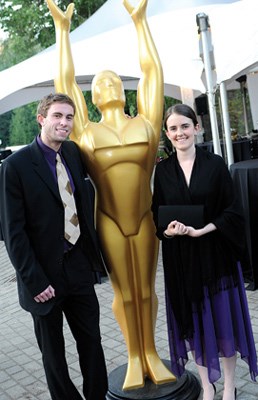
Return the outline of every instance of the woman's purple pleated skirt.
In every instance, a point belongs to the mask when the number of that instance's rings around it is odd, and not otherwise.
[[[180,377],[184,372],[188,357],[187,353],[190,351],[194,352],[195,362],[200,365],[208,367],[209,382],[216,382],[221,376],[221,371],[219,357],[232,357],[238,352],[243,360],[248,364],[251,379],[254,380],[258,374],[256,350],[252,330],[245,289],[240,264],[238,266],[239,283],[237,287],[221,291],[212,297],[208,297],[208,290],[206,289],[203,303],[202,320],[193,307],[194,334],[192,339],[181,339],[179,335],[178,327],[166,293],[166,297],[168,332],[172,371],[176,376]]]

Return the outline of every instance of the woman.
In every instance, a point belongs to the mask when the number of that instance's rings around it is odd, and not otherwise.
[[[195,146],[195,137],[199,128],[195,113],[188,105],[178,104],[167,110],[164,123],[167,136],[175,150],[171,156],[158,164],[155,171],[152,209],[158,237],[162,242],[162,247],[167,307],[167,313],[172,370],[175,375],[181,376],[188,358],[187,352],[191,350],[199,372],[203,389],[203,400],[213,400],[216,390],[214,384],[221,376],[219,357],[222,357],[225,381],[224,385],[223,400],[232,400],[236,398],[236,391],[234,379],[236,362],[236,351],[248,363],[251,377],[254,381],[257,374],[257,359],[241,270],[240,261],[244,261],[244,221],[234,193],[232,181],[226,165],[221,157]],[[204,222],[201,228],[196,228],[175,218],[164,226],[159,223],[159,211],[161,205],[183,205],[187,209],[193,210],[193,205],[204,206]]]

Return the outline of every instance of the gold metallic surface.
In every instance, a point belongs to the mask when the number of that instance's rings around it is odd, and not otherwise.
[[[70,23],[73,11],[73,4],[69,5],[66,12],[62,12],[52,0],[46,0],[55,22],[58,57],[58,72],[55,81],[56,91],[68,94],[74,101],[77,107],[74,130],[71,139],[78,143],[84,154],[87,167],[95,186],[97,195],[96,212],[96,224],[114,293],[113,311],[124,336],[128,352],[128,365],[123,390],[143,387],[147,375],[156,385],[175,380],[175,378],[159,358],[154,341],[154,333],[158,304],[155,292],[155,280],[158,252],[158,241],[155,236],[155,229],[150,209],[151,201],[151,193],[150,182],[155,162],[160,135],[163,112],[163,74],[161,64],[146,19],[147,0],[141,0],[136,7],[132,7],[128,1],[123,2],[134,23],[138,37],[140,64],[142,73],[137,92],[138,115],[134,118],[129,118],[124,112],[125,97],[123,85],[119,76],[111,71],[102,71],[95,76],[92,83],[92,98],[103,116],[98,124],[90,121],[82,92],[76,82],[69,37]]]

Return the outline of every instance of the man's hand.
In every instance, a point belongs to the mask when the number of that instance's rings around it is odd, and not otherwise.
[[[54,297],[55,297],[55,291],[54,289],[50,284],[45,290],[38,295],[34,297],[34,300],[38,303],[43,303],[49,300]]]

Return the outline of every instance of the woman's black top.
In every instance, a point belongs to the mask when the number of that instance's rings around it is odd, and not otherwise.
[[[166,287],[171,305],[183,337],[191,337],[193,332],[192,319],[192,306],[197,310],[201,311],[204,290],[202,288],[207,287],[210,295],[226,289],[236,284],[237,270],[237,261],[245,261],[246,248],[245,244],[243,212],[234,191],[233,182],[224,160],[219,156],[196,147],[196,156],[193,167],[189,186],[187,185],[183,171],[178,162],[176,152],[156,166],[152,209],[158,237],[162,242],[162,252]],[[192,238],[188,236],[176,236],[172,239],[166,239],[163,235],[164,227],[158,227],[158,209],[160,205],[173,205],[171,204],[181,205],[204,204],[204,217],[205,225],[212,222],[218,229],[198,238]]]

